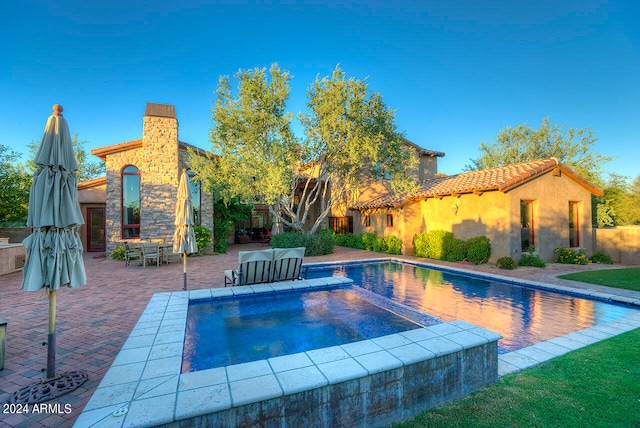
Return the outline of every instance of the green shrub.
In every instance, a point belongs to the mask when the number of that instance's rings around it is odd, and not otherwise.
[[[125,259],[125,250],[124,246],[118,246],[111,252],[110,257],[111,259],[116,260],[124,261]]]
[[[377,234],[376,232],[369,232],[361,235],[361,237],[363,244],[365,250],[370,251],[375,251],[374,248],[376,248]]]
[[[515,260],[510,257],[503,257],[498,259],[495,266],[501,269],[507,269],[511,270],[515,268]]]
[[[519,266],[527,266],[545,268],[546,264],[538,255],[529,253],[525,253],[521,255],[519,262]]]
[[[401,255],[402,253],[402,240],[397,237],[394,235],[388,235],[385,239],[386,246],[387,248],[386,253],[390,254]]]
[[[467,243],[463,240],[455,238],[447,241],[447,247],[445,248],[446,256],[446,260],[450,262],[458,262],[462,261],[466,258],[467,252]]]
[[[414,236],[413,240],[414,250],[414,255],[421,257],[442,260],[446,260],[446,250],[449,246],[449,242],[453,240],[453,233],[440,230],[435,230],[430,232],[424,232]]]
[[[414,255],[417,257],[421,257],[426,258],[428,253],[427,236],[427,232],[425,231],[421,233],[414,235],[412,242],[414,249]]]
[[[364,249],[364,243],[362,239],[362,235],[356,235],[349,233],[342,235],[334,235],[333,238],[335,245],[347,247],[360,249]]]
[[[612,257],[602,251],[596,251],[590,259],[591,262],[593,263],[614,264]]]
[[[573,248],[559,247],[554,249],[554,253],[558,254],[558,258],[557,262],[564,264],[570,264],[587,265],[589,261],[586,256],[586,249],[581,248],[576,251]]]
[[[201,226],[194,226],[194,232],[199,253],[211,244],[211,236],[212,234],[210,230]]]
[[[329,233],[322,233],[314,235],[310,235],[293,232],[285,232],[275,235],[273,235],[271,239],[271,244],[273,248],[287,248],[306,247],[305,256],[313,256],[324,255],[333,253],[334,240]]]
[[[484,236],[477,236],[479,237],[474,237],[467,240],[467,259],[476,265],[486,263],[489,258],[491,253],[490,240]]]

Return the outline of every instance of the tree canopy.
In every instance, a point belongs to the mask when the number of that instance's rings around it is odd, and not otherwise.
[[[21,157],[18,153],[11,151],[5,146],[0,144],[0,224],[25,223],[27,218],[29,193],[32,178],[22,165],[16,161]]]
[[[473,165],[467,165],[466,170],[477,170],[503,166],[514,163],[524,162],[542,158],[554,157],[586,179],[597,185],[602,185],[601,172],[602,165],[612,159],[595,151],[596,140],[591,129],[584,129],[570,128],[565,132],[563,126],[552,124],[550,118],[546,117],[542,122],[539,129],[532,129],[525,123],[514,127],[510,126],[500,131],[492,143],[482,142],[479,147],[481,154],[477,159],[470,159]]]
[[[214,125],[211,132],[212,152],[218,156],[212,163],[192,156],[192,167],[212,189],[215,197],[227,201],[237,197],[251,202],[268,204],[271,213],[278,223],[298,231],[306,230],[310,233],[317,231],[334,206],[346,200],[358,177],[376,175],[382,168],[393,177],[394,189],[410,189],[409,181],[402,173],[417,160],[406,146],[394,122],[395,114],[384,103],[380,94],[371,93],[365,81],[346,77],[345,73],[337,66],[330,77],[317,77],[307,92],[307,113],[297,115],[304,129],[304,137],[297,137],[292,130],[293,113],[286,111],[292,76],[274,63],[267,72],[266,68],[240,71],[234,76],[238,82],[237,95],[232,92],[229,77],[220,77],[212,118]],[[314,223],[305,229],[305,224],[311,217]],[[317,215],[308,215],[315,209]]]

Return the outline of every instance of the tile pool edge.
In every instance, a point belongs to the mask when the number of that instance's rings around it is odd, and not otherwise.
[[[295,401],[297,397],[311,395],[325,399],[336,391],[350,388],[360,391],[364,385],[379,384],[393,378],[393,388],[399,389],[400,382],[414,383],[413,394],[422,394],[432,406],[442,404],[442,400],[457,398],[498,380],[497,342],[502,336],[463,321],[456,321],[357,342],[247,363],[188,373],[181,373],[184,332],[189,301],[216,297],[306,288],[310,289],[351,284],[352,280],[340,276],[275,284],[154,294],[130,335],[77,420],[74,426],[149,426],[178,424],[189,419],[210,421],[210,418],[234,418],[256,405],[282,409],[283,400]],[[433,375],[421,372],[427,368],[440,370],[450,383],[440,382],[448,396],[427,397],[429,388],[413,380],[421,377],[426,381]],[[403,418],[425,409],[402,398],[395,398]],[[371,391],[370,398],[380,400],[389,386],[385,384],[380,391]],[[299,403],[301,413],[307,412],[307,397]],[[356,403],[363,397],[352,396]],[[390,414],[391,421],[397,418]]]

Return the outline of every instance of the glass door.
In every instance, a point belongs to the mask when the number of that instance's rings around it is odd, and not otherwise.
[[[105,208],[87,208],[87,217],[88,221],[87,228],[87,251],[106,251],[105,232]]]

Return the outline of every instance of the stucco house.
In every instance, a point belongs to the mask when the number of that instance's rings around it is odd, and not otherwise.
[[[79,183],[79,198],[85,221],[84,245],[88,251],[112,251],[122,240],[164,240],[169,242],[173,239],[176,201],[180,175],[183,168],[189,169],[189,151],[199,156],[208,156],[206,152],[179,140],[178,130],[179,126],[174,105],[147,103],[143,119],[142,138],[92,150],[92,154],[104,160],[106,165],[106,177]],[[213,197],[200,188],[198,180],[194,177],[191,182],[196,223],[212,231],[213,225]]]
[[[556,257],[553,250],[558,247],[585,248],[588,254],[592,253],[595,245],[592,230],[592,195],[601,196],[603,192],[554,158],[548,158],[450,176],[435,175],[420,181],[417,193],[409,196],[394,196],[389,190],[365,201],[360,201],[350,206],[349,210],[353,215],[354,233],[375,231],[382,236],[393,234],[403,240],[403,254],[413,254],[413,236],[424,231],[441,230],[452,232],[454,237],[465,240],[475,236],[485,236],[490,239],[492,250],[490,261],[494,262],[501,257],[510,256],[516,260],[531,248],[545,261],[554,261]]]

